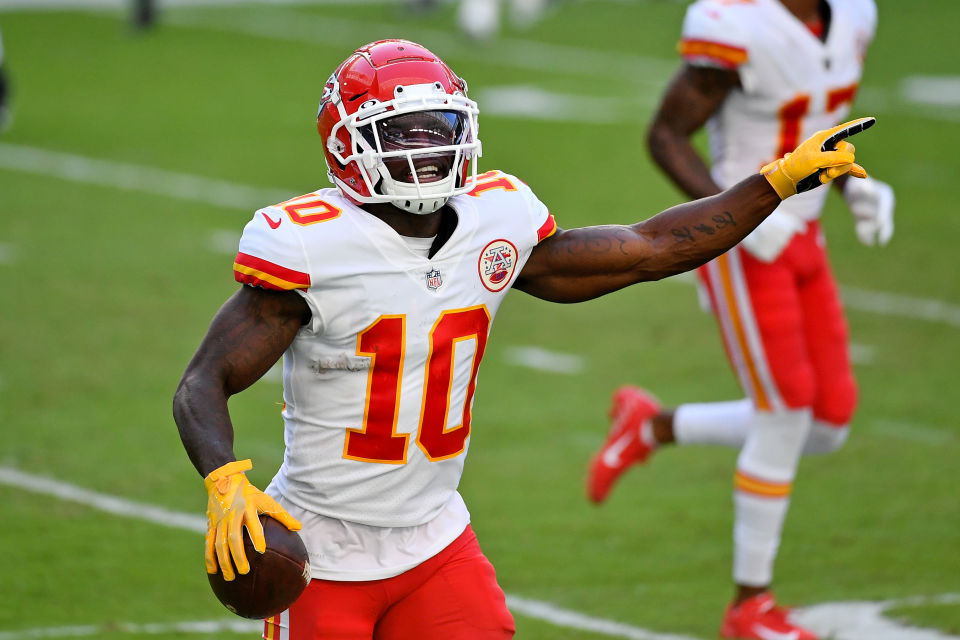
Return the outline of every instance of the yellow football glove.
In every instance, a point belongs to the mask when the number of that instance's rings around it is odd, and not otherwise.
[[[872,116],[847,122],[830,129],[819,131],[799,145],[792,153],[788,153],[783,157],[762,167],[760,172],[764,175],[781,199],[810,190],[849,172],[851,176],[862,178],[867,176],[866,171],[854,162],[855,146],[843,140],[870,127],[877,121]]]
[[[267,548],[259,513],[265,513],[275,519],[292,531],[298,531],[302,525],[288,513],[272,498],[255,487],[249,482],[244,473],[253,467],[250,459],[226,464],[211,472],[204,480],[208,495],[208,529],[206,537],[205,556],[207,573],[217,574],[218,564],[225,581],[235,580],[234,565],[240,574],[248,574],[250,567],[243,546],[243,527],[247,528],[255,549],[261,553]]]

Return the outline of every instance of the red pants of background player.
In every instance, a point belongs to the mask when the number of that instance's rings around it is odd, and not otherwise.
[[[380,580],[356,582],[312,580],[305,591],[287,612],[266,621],[263,637],[268,640],[397,640],[404,639],[431,640],[497,640],[513,638],[515,630],[513,618],[506,606],[504,593],[497,583],[493,568],[482,552],[472,529],[469,525],[464,532],[440,553],[414,568],[394,577]]]
[[[763,263],[738,246],[699,269],[698,274],[708,290],[729,358],[743,388],[761,412],[811,407],[815,419],[836,426],[844,426],[849,422],[856,404],[856,387],[849,360],[848,332],[836,285],[830,269],[819,224],[813,221],[804,233],[796,235],[773,263]]]

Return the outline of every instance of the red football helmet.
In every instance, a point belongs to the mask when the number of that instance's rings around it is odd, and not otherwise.
[[[345,196],[357,203],[389,202],[402,209],[419,214],[431,213],[443,206],[449,197],[469,191],[468,170],[475,180],[477,172],[475,159],[482,154],[477,132],[478,105],[466,97],[467,85],[444,62],[421,45],[405,40],[384,40],[368,44],[358,49],[336,69],[327,82],[319,106],[317,127],[324,144],[329,177]]]

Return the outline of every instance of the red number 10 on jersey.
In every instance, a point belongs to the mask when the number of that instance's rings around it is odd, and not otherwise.
[[[464,451],[466,439],[470,432],[470,409],[476,384],[477,371],[485,349],[490,323],[490,316],[485,304],[469,308],[442,312],[429,334],[430,350],[427,362],[419,426],[415,441],[430,461],[436,461],[455,457]],[[347,429],[343,457],[352,460],[392,464],[406,463],[409,435],[396,433],[406,341],[406,317],[402,315],[383,315],[358,334],[357,355],[371,357],[371,365],[368,377],[363,423],[361,429]],[[463,403],[462,422],[448,429],[447,421],[450,405],[456,343],[474,339],[475,345],[469,380]]]

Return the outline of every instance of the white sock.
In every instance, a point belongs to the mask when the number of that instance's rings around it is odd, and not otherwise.
[[[463,0],[459,9],[458,20],[461,30],[477,40],[489,40],[498,34],[500,23],[500,0]]]
[[[735,521],[734,526],[734,556],[733,577],[736,584],[752,586],[767,586],[772,580],[774,562],[780,542],[782,530],[789,504],[789,496],[801,453],[808,436],[812,420],[809,409],[775,412],[756,412],[743,447],[738,458],[734,492]]]
[[[673,420],[673,432],[676,445],[706,444],[740,448],[744,445],[755,411],[749,398],[734,401],[707,403],[691,403],[679,405],[675,410]],[[815,455],[831,453],[843,446],[849,434],[849,425],[837,426],[814,420],[803,448],[802,455]]]
[[[675,409],[673,420],[673,432],[676,443],[680,445],[693,444],[711,444],[739,448],[743,446],[754,415],[752,400],[742,399],[736,401],[682,404]]]
[[[773,567],[779,546],[782,527],[789,505],[789,498],[774,499],[747,494],[736,490],[734,496],[735,521],[734,528],[734,551],[733,578],[736,584],[755,587],[764,587],[771,584],[773,576]]]

